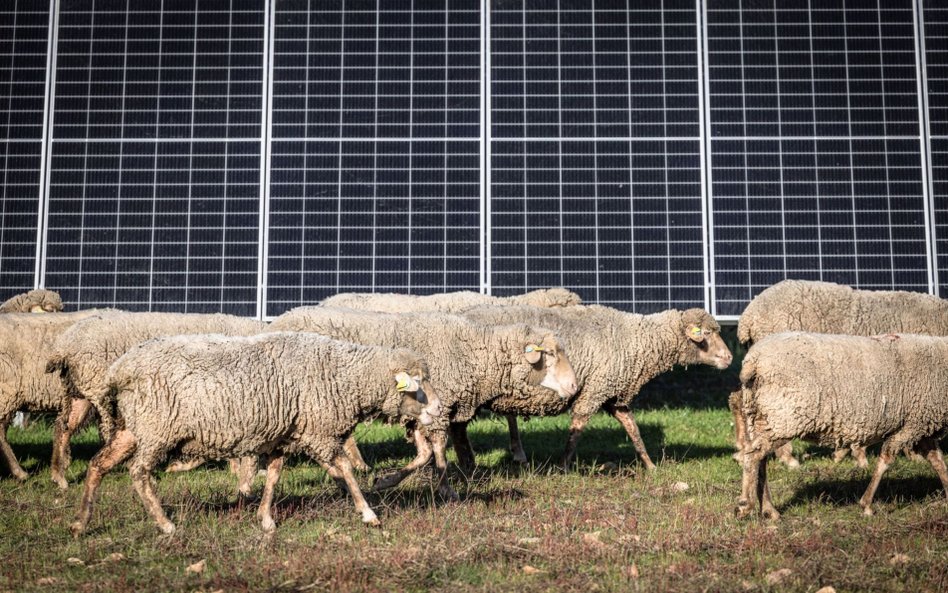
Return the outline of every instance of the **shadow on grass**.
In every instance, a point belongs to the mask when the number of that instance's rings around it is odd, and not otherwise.
[[[868,486],[871,476],[871,470],[857,470],[850,477],[841,479],[822,479],[807,483],[795,491],[790,499],[781,506],[785,509],[815,501],[839,507],[856,505]],[[874,503],[902,503],[907,504],[921,501],[944,492],[940,481],[933,474],[929,476],[919,476],[896,478],[883,478],[874,498]]]
[[[51,439],[47,442],[35,442],[11,444],[14,454],[23,468],[32,475],[49,469],[52,452],[52,444]],[[71,444],[71,456],[73,461],[78,460],[89,461],[99,450],[102,446],[97,442],[91,442],[85,441]],[[0,479],[11,476],[5,462],[0,462]]]

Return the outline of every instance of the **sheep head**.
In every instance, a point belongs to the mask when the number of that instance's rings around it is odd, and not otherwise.
[[[685,311],[681,318],[681,330],[684,335],[684,351],[679,362],[683,364],[701,363],[721,369],[727,368],[733,360],[732,354],[720,336],[720,326],[711,315],[702,309],[695,308]]]
[[[431,384],[427,364],[421,359],[406,351],[399,351],[390,371],[394,384],[394,391],[400,394],[398,416],[419,420],[420,425],[429,426],[441,415],[441,399],[437,391]]]
[[[552,333],[547,333],[529,341],[523,345],[522,354],[522,361],[531,366],[526,380],[528,384],[537,385],[554,391],[564,399],[569,399],[578,392],[577,378],[570,362],[565,352],[557,337]]]

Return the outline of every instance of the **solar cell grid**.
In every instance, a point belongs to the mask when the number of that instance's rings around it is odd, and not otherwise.
[[[49,5],[18,0],[0,6],[0,167],[0,300],[33,287],[37,238],[37,216],[40,193],[47,43],[49,28]]]
[[[491,8],[491,185],[491,290],[497,294],[509,294],[540,287],[564,285],[578,291],[586,300],[647,312],[678,306],[704,306],[704,298],[696,28],[693,5],[671,2],[646,5],[585,2],[537,2],[524,5],[495,1]]]
[[[923,15],[925,36],[925,61],[927,69],[927,91],[930,138],[931,184],[934,209],[934,234],[937,257],[936,263],[940,294],[944,298],[948,298],[948,8],[925,3]]]
[[[783,277],[819,279],[872,288],[928,291],[928,284],[913,25],[912,3],[849,2],[794,9],[785,3],[744,3],[737,6],[711,5],[708,10],[709,73],[713,199],[715,307],[719,314],[737,316],[750,298]]]

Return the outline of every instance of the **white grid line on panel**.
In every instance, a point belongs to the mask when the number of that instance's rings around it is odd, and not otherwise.
[[[701,196],[701,207],[704,237],[704,297],[705,309],[716,317],[717,313],[716,297],[714,287],[714,226],[711,219],[711,193],[712,172],[710,166],[710,131],[710,107],[708,83],[709,78],[707,0],[695,0],[696,22],[696,51],[698,62],[697,74],[698,78],[699,149]]]
[[[120,201],[117,210],[117,222],[114,233],[113,266],[113,281],[112,302],[117,302],[118,288],[118,278],[117,269],[119,252],[121,224],[121,203]],[[122,82],[124,87],[127,75],[128,49],[128,24],[129,14],[126,10],[125,17],[125,21],[122,58],[123,62],[122,75]],[[120,116],[121,126],[123,130],[126,122],[125,106],[126,104],[124,96],[121,101]],[[126,170],[120,161],[118,176],[118,187],[121,188],[124,174]],[[121,200],[121,194],[117,197]]]
[[[341,292],[341,264],[340,266],[342,239],[342,217],[343,213],[342,198],[342,189],[343,174],[342,169],[343,143],[340,139],[337,156],[339,169],[337,179],[337,228],[336,239],[337,243],[336,254],[335,293]],[[342,32],[340,36],[340,87],[344,86],[345,78],[344,60],[345,54],[345,0],[341,0],[341,22]],[[344,117],[344,93],[340,92],[339,97],[339,135],[342,139],[342,133]],[[312,38],[308,34],[308,39]]]
[[[851,84],[849,62],[849,39],[844,36],[843,40],[844,44],[844,51],[843,53],[846,77],[847,119],[849,135],[849,151],[851,155],[853,148],[851,137],[853,133]],[[850,187],[852,199],[852,212],[857,212],[855,201],[855,177],[850,168]],[[853,225],[854,256],[858,262],[859,253],[857,239],[856,225]],[[843,0],[843,9],[842,14],[844,30],[847,24],[846,11],[846,1]],[[856,282],[856,285],[861,285],[859,281],[860,270],[857,263],[854,270]]]
[[[154,265],[156,260],[155,253],[157,225],[157,207],[158,203],[157,196],[158,167],[159,157],[158,143],[155,143],[154,164],[152,199],[152,210],[151,214],[152,228],[150,245],[149,264],[148,311],[153,310],[154,303],[155,273]],[[159,18],[159,35],[158,46],[160,50],[164,38],[164,0],[161,0],[159,7],[160,11]],[[161,121],[157,118],[155,119],[154,138],[160,137],[159,126]],[[159,52],[158,62],[159,82],[161,78],[161,64],[164,56]]]
[[[480,133],[480,142],[481,192],[479,219],[479,252],[481,259],[479,267],[480,279],[479,278],[480,292],[488,295],[492,294],[491,276],[492,272],[491,227],[490,218],[492,211],[491,205],[492,195],[492,181],[490,164],[492,135],[491,130],[492,115],[491,88],[492,81],[491,70],[491,40],[490,0],[480,0],[480,46],[482,54],[479,86],[481,95],[481,110],[479,115]]]
[[[915,17],[913,23],[916,40],[915,44],[919,119],[919,134],[923,198],[925,205],[924,211],[926,242],[928,254],[929,292],[942,298],[937,245],[937,227],[934,208],[933,175],[931,152],[931,134],[928,98],[929,89],[928,82],[924,8],[918,0],[912,0]]]
[[[415,172],[414,168],[410,166],[408,176],[408,199],[408,226],[407,230],[409,239],[408,244],[407,267],[407,290],[411,294],[412,282],[413,261],[412,254],[413,243],[410,239],[412,235],[412,229],[414,188]],[[410,110],[409,115],[409,130],[413,126],[415,118],[415,95],[414,90],[416,57],[414,40],[415,36],[415,12],[412,10],[411,19],[411,45],[409,75],[409,83],[411,91],[409,99]]]
[[[562,59],[563,55],[561,29],[561,1],[557,0],[556,12],[557,22],[556,55],[557,59],[556,70],[558,74],[557,79],[557,129],[559,142],[557,143],[558,167],[557,183],[558,187],[558,216],[561,223],[558,228],[559,264],[559,277],[564,278],[564,267],[563,263],[567,258],[563,252],[564,239],[562,225],[564,219],[563,194],[563,123],[562,86],[563,82],[562,69]],[[536,225],[530,226],[528,220],[528,212],[526,206],[528,192],[525,186],[524,197],[525,201],[524,214],[524,258],[525,266],[529,259],[528,247],[529,243],[529,232],[531,228],[536,230]],[[522,291],[526,293],[529,289],[529,273],[524,273]],[[526,6],[524,6],[524,46],[527,42],[526,27]],[[525,96],[527,77],[525,73],[524,78]],[[528,170],[525,154],[524,171]],[[526,46],[523,51],[526,55]]]
[[[630,35],[626,37],[626,87],[627,111],[631,121],[633,92],[632,91],[633,72],[632,59],[632,41]],[[630,177],[629,190],[629,210],[628,214],[629,244],[635,246],[635,226],[634,222],[635,218],[634,185]],[[629,5],[632,0],[626,0],[625,26],[627,31],[631,25],[630,11],[631,7]],[[629,288],[632,295],[636,294],[636,280],[634,274],[630,276],[630,284]],[[633,156],[633,152],[630,148],[628,158],[629,168],[630,172],[634,169]]]
[[[260,206],[258,221],[258,245],[257,312],[256,318],[263,320],[267,318],[268,296],[269,253],[270,217],[270,193],[269,189],[271,172],[272,124],[271,109],[273,94],[274,67],[275,17],[275,0],[265,0],[264,4],[263,85],[262,91],[260,169],[261,173],[259,186]]]
[[[373,153],[373,177],[372,200],[372,229],[371,264],[370,268],[372,292],[376,292],[376,272],[378,237],[378,208],[377,204],[378,190],[378,152],[376,149]],[[379,39],[380,35],[379,22],[379,11],[375,10],[375,46],[373,71],[374,75],[373,118],[373,125],[376,132],[378,124],[378,90],[379,78],[378,74],[379,68]]]
[[[185,264],[185,295],[190,290],[190,273],[192,260],[191,256],[193,243],[192,238],[193,229],[192,224],[194,189],[193,183],[194,179],[194,145],[192,142],[189,146],[189,177],[187,197],[187,246]],[[196,88],[197,73],[198,41],[197,29],[198,23],[198,10],[194,9],[194,23],[195,33],[192,50],[192,89]],[[194,138],[194,117],[190,117],[190,137]],[[196,93],[191,94],[191,112],[194,112]]]
[[[43,135],[41,153],[41,190],[38,207],[36,255],[34,282],[35,288],[45,288],[47,232],[48,234],[51,157],[53,130],[53,117],[55,101],[55,91],[59,13],[59,0],[50,0],[49,30],[47,48],[47,67],[44,98]]]

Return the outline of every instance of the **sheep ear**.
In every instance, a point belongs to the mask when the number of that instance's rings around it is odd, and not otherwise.
[[[540,346],[535,344],[528,344],[524,350],[524,357],[529,364],[536,364],[541,359],[542,353],[544,349]]]
[[[702,327],[695,325],[691,325],[687,330],[687,337],[691,340],[697,343],[702,343],[705,339]]]
[[[414,392],[418,391],[419,387],[417,382],[405,372],[400,372],[394,376],[397,383],[396,390],[400,392]]]
[[[31,313],[47,313],[47,311],[40,305],[33,305],[30,310]]]

